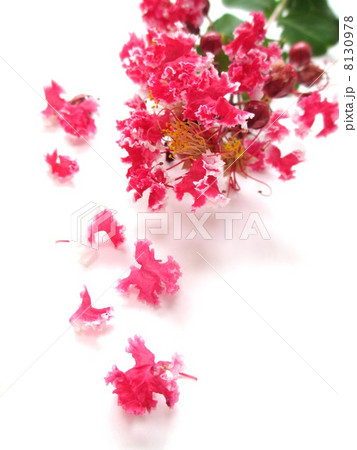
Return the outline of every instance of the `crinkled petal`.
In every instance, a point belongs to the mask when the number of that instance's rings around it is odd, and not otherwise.
[[[112,318],[113,308],[111,307],[107,307],[98,309],[93,307],[91,304],[91,299],[88,292],[86,287],[84,285],[84,289],[80,294],[82,301],[80,306],[77,311],[73,314],[69,320],[71,324],[77,329],[81,330],[85,330],[91,328],[96,329],[100,329]]]

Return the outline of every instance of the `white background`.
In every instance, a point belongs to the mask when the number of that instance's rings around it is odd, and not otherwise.
[[[7,2],[0,7],[0,58],[1,194],[2,198],[1,243],[2,266],[0,348],[0,449],[31,449],[212,449],[277,450],[356,449],[356,394],[356,218],[355,213],[356,135],[342,130],[326,139],[307,139],[304,144],[308,160],[297,168],[297,179],[285,183],[272,176],[267,178],[273,189],[272,197],[259,196],[257,183],[249,180],[223,211],[241,211],[245,220],[236,223],[233,241],[223,240],[223,222],[209,221],[213,240],[173,241],[172,235],[150,237],[160,258],[172,254],[182,267],[181,289],[174,298],[165,298],[159,310],[137,302],[134,294],[128,298],[118,295],[113,286],[133,262],[137,212],[146,210],[143,203],[134,204],[125,190],[125,166],[121,163],[114,121],[128,114],[122,104],[137,90],[121,69],[118,53],[132,31],[143,32],[137,0],[130,2],[85,0],[53,2],[35,0]],[[176,351],[184,356],[186,372],[198,376],[198,381],[180,379],[180,400],[172,411],[161,401],[152,414],[137,418],[124,414],[103,378],[114,363],[124,370],[132,366],[131,357],[124,351],[128,337],[141,334],[158,359],[168,359]],[[41,89],[53,79],[65,88],[69,98],[82,92],[101,98],[97,135],[90,145],[64,136],[63,130],[45,123],[39,112],[45,108]],[[84,248],[75,244],[55,244],[55,239],[70,239],[71,215],[90,201],[118,210],[117,219],[127,227],[127,243],[118,250],[104,245],[97,259],[87,267],[78,262]],[[85,283],[97,306],[114,305],[116,317],[110,330],[98,337],[77,335],[67,321],[80,303],[79,293]],[[48,174],[42,155],[55,149],[78,159],[80,171],[70,184],[57,184]],[[263,241],[260,236],[238,240],[248,213],[258,211],[272,239]],[[345,87],[346,75],[335,67],[331,73],[331,94]],[[330,1],[340,15],[352,14],[350,2]],[[216,18],[223,12],[218,0],[213,1],[211,17]],[[187,211],[187,205],[171,202],[169,212]],[[284,150],[291,151],[297,143],[293,139]],[[339,56],[339,49],[334,48],[330,60]]]

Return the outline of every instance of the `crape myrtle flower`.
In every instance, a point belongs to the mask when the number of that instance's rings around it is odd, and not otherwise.
[[[131,266],[129,276],[118,281],[117,289],[123,293],[127,293],[132,285],[139,291],[138,295],[138,299],[152,305],[159,305],[159,295],[163,294],[168,295],[174,295],[179,289],[177,282],[182,274],[179,266],[172,256],[168,256],[167,261],[163,262],[155,257],[154,249],[150,249],[151,242],[144,240],[136,242],[135,258],[140,267]]]
[[[294,121],[298,124],[298,128],[296,130],[296,134],[301,137],[307,136],[315,120],[316,115],[321,114],[323,118],[323,128],[317,135],[317,137],[325,137],[329,134],[337,130],[336,122],[339,114],[337,102],[330,102],[325,99],[323,101],[319,92],[314,92],[311,94],[303,97],[299,100],[298,107],[302,110],[303,114],[297,113],[294,117]]]
[[[174,2],[170,0],[142,0],[140,7],[143,14],[143,21],[150,27],[154,27],[161,31],[165,31],[174,30],[176,26],[180,26],[189,31],[198,33],[204,18],[207,14],[209,9],[209,4],[208,0],[177,0]]]
[[[88,227],[88,242],[92,245],[95,241],[95,235],[100,232],[105,232],[113,244],[116,249],[125,241],[124,229],[124,225],[119,225],[114,216],[112,211],[105,209],[104,210],[95,215]]]
[[[77,311],[70,317],[69,321],[72,326],[79,331],[86,331],[90,329],[99,330],[103,329],[108,321],[112,318],[113,314],[113,307],[107,307],[98,309],[93,307],[91,303],[91,298],[85,285],[84,288],[80,295],[82,300],[81,304]]]
[[[75,173],[79,171],[79,166],[76,160],[71,159],[69,156],[62,155],[58,155],[57,149],[55,149],[52,154],[45,154],[45,161],[50,165],[52,175],[57,178],[62,180],[71,178]]]
[[[115,389],[113,393],[118,395],[118,403],[124,410],[127,414],[142,415],[150,411],[156,407],[157,401],[154,397],[154,393],[163,395],[169,408],[173,408],[179,398],[179,391],[177,382],[178,376],[185,376],[196,380],[198,379],[181,371],[183,364],[182,359],[179,355],[175,354],[170,361],[161,361],[155,362],[155,355],[146,347],[143,339],[139,336],[134,336],[134,338],[129,338],[129,345],[125,350],[131,354],[135,361],[134,367],[125,372],[121,371],[114,365],[112,369],[105,378],[106,384],[112,384]]]
[[[324,72],[312,63],[310,45],[301,42],[291,48],[288,61],[284,61],[281,45],[277,42],[266,40],[266,21],[262,12],[252,12],[249,20],[237,26],[232,41],[222,46],[222,36],[212,29],[199,38],[183,27],[178,27],[174,19],[166,26],[147,21],[150,27],[143,38],[131,34],[129,41],[123,48],[120,55],[126,73],[140,88],[141,93],[127,103],[130,109],[129,117],[116,123],[119,134],[118,144],[127,154],[121,159],[129,165],[127,190],[133,192],[135,201],[143,197],[147,200],[149,209],[160,210],[166,206],[169,190],[173,191],[180,202],[187,196],[192,199],[192,211],[209,204],[226,205],[232,190],[240,191],[239,178],[243,177],[266,183],[255,177],[254,172],[263,173],[271,167],[278,171],[280,180],[289,180],[295,177],[295,166],[304,160],[301,150],[297,149],[289,153],[284,152],[282,142],[290,133],[288,127],[283,124],[285,119],[291,119],[298,124],[297,135],[303,137],[309,131],[317,114],[323,114],[324,126],[317,136],[324,136],[337,129],[338,105],[321,98],[321,82],[317,92],[315,83],[302,93],[298,91],[300,79],[305,86],[310,78]],[[144,1],[146,17],[170,19],[164,12],[170,5],[164,2]],[[290,114],[278,105],[279,99],[290,95],[299,96],[297,109],[303,113]],[[228,69],[222,70],[215,55],[228,57]],[[196,49],[200,42],[203,46],[202,54]]]
[[[49,106],[42,112],[47,118],[53,116],[59,123],[65,131],[65,132],[77,137],[87,138],[93,136],[96,132],[96,126],[92,115],[97,112],[99,106],[96,100],[90,96],[84,95],[78,95],[68,102],[60,95],[64,93],[63,88],[54,81],[52,81],[51,86],[44,87],[45,96]]]

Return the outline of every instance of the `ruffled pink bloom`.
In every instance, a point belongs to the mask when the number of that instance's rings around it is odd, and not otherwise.
[[[76,160],[72,160],[69,156],[62,155],[58,155],[56,148],[52,154],[46,154],[45,157],[46,162],[50,165],[52,174],[60,179],[68,178],[66,179],[71,178],[75,173],[79,171],[79,166]]]
[[[304,114],[295,116],[294,121],[300,126],[296,130],[296,134],[301,137],[306,136],[310,130],[315,120],[316,115],[322,114],[323,118],[323,128],[317,135],[317,137],[327,136],[329,134],[337,130],[337,126],[336,121],[337,121],[339,114],[338,102],[328,102],[326,99],[322,100],[319,92],[313,92],[312,94],[303,97],[299,100],[298,105],[302,110]]]
[[[130,179],[127,191],[134,190],[134,200],[136,201],[141,198],[146,190],[149,190],[149,194],[148,205],[151,210],[156,211],[161,209],[165,204],[167,196],[166,177],[166,172],[159,166],[150,169],[146,168],[139,168],[129,171]]]
[[[281,49],[278,44],[272,43],[267,47],[263,46],[262,43],[265,37],[265,18],[262,12],[252,12],[252,22],[246,22],[238,26],[234,32],[235,39],[230,43],[224,46],[224,50],[232,61],[228,70],[228,74],[231,81],[240,83],[238,92],[247,92],[251,99],[259,100],[263,95],[263,87],[269,76],[269,72],[272,66],[273,62],[281,58]]]
[[[287,136],[289,135],[289,130],[285,126],[280,123],[280,120],[289,118],[288,113],[281,110],[277,110],[271,114],[270,120],[266,127],[266,133],[267,137],[273,141],[277,141],[279,142]]]
[[[240,125],[246,128],[246,121],[254,115],[241,110],[229,103],[225,98],[226,94],[231,94],[237,90],[237,84],[231,83],[224,72],[220,77],[213,67],[211,70],[205,70],[193,80],[186,90],[185,99],[187,103],[184,113],[184,119],[199,120],[204,127],[210,128],[218,123],[224,126],[230,126]]]
[[[263,171],[265,168],[265,154],[264,149],[267,145],[265,143],[256,139],[250,140],[246,139],[245,141],[246,149],[243,156],[246,164],[249,168],[255,171]]]
[[[199,28],[203,21],[204,17],[208,13],[209,4],[208,0],[177,0],[173,2],[169,0],[142,0],[140,7],[143,13],[143,18],[146,24],[150,27],[154,27],[163,31],[173,30],[178,22],[185,26],[188,31],[192,31]]]
[[[134,190],[134,197],[135,201],[141,198],[146,190],[149,190],[149,197],[148,202],[150,210],[160,210],[165,204],[167,195],[166,174],[164,170],[154,162],[161,157],[159,149],[164,129],[169,119],[168,112],[163,114],[151,114],[147,111],[145,102],[141,101],[140,97],[136,97],[129,105],[136,109],[130,113],[130,118],[117,122],[117,129],[121,132],[118,144],[127,151],[128,155],[121,160],[131,165],[127,173],[129,180],[128,191]]]
[[[90,137],[96,133],[96,126],[92,115],[97,112],[99,104],[92,98],[90,96],[89,98],[85,98],[77,103],[67,102],[58,115],[58,120],[63,129],[69,134],[79,137]]]
[[[74,136],[86,138],[96,133],[96,126],[92,115],[98,111],[98,104],[91,96],[80,95],[69,101],[64,100],[60,95],[64,92],[63,88],[53,81],[52,80],[52,85],[44,88],[46,99],[48,103],[47,108],[42,112],[46,117],[55,116],[62,127],[66,132]]]
[[[188,171],[183,177],[181,181],[174,186],[174,190],[179,201],[180,199],[181,201],[185,193],[191,194],[194,199],[194,202],[192,206],[192,212],[203,206],[208,200],[212,201],[215,203],[227,204],[228,198],[221,193],[218,186],[218,177],[223,174],[223,162],[217,155],[211,154],[210,155],[204,154],[198,159],[193,161],[191,168]]]
[[[100,232],[105,232],[113,244],[116,249],[125,241],[124,230],[124,225],[119,225],[114,216],[112,211],[105,209],[97,214],[93,219],[88,228],[88,240],[91,245],[95,242],[95,235]]]
[[[194,74],[194,64],[199,62],[201,58],[194,49],[195,38],[191,35],[180,31],[170,34],[159,32],[153,29],[149,29],[144,39],[138,38],[135,34],[131,34],[129,42],[125,44],[120,54],[121,59],[128,75],[134,82],[151,89],[168,77],[168,72],[172,71],[172,65],[181,66],[180,73],[185,70],[185,64],[190,63],[189,72]]]
[[[155,259],[155,255],[154,250],[150,248],[151,243],[146,240],[141,241],[137,241],[136,245],[135,258],[137,262],[141,267],[131,266],[131,271],[128,277],[118,281],[117,289],[121,292],[127,293],[132,284],[139,290],[138,299],[153,305],[159,305],[159,294],[173,294],[177,292],[179,288],[177,281],[182,274],[178,263],[170,256],[168,256],[167,262],[163,263],[159,260]]]
[[[174,355],[171,361],[163,361],[155,362],[155,355],[146,347],[143,339],[136,335],[133,339],[129,339],[129,345],[125,351],[131,353],[135,361],[134,367],[125,372],[120,371],[115,365],[105,378],[106,384],[111,383],[115,388],[113,392],[118,395],[118,404],[129,414],[141,415],[151,411],[157,404],[157,400],[153,397],[154,393],[161,394],[165,397],[166,403],[168,407],[173,408],[179,398],[179,393],[178,386],[176,381],[182,366],[182,360],[178,355]]]
[[[228,71],[229,77],[232,82],[239,83],[239,87],[238,92],[247,92],[251,99],[260,99],[263,94],[263,88],[264,84],[268,78],[268,73],[272,64],[267,59],[266,52],[258,49],[253,49],[246,54],[242,53],[237,59],[233,60],[229,67]]]
[[[44,87],[45,97],[48,103],[47,107],[42,113],[47,117],[54,115],[62,109],[66,102],[60,95],[64,93],[64,89],[58,84],[54,81],[52,81],[50,86]]]
[[[234,32],[234,40],[224,47],[225,51],[231,60],[235,58],[238,52],[244,52],[246,53],[250,50],[255,47],[258,42],[262,42],[264,39],[266,34],[265,25],[266,21],[263,12],[251,12],[252,22],[245,22],[237,27]]]
[[[272,145],[267,149],[266,162],[270,164],[280,172],[280,179],[284,180],[288,180],[294,178],[294,172],[291,168],[304,160],[304,154],[300,151],[294,151],[283,157],[282,157],[279,149],[276,146]]]
[[[91,303],[91,299],[88,292],[86,287],[84,285],[84,289],[80,294],[82,301],[80,306],[77,311],[73,314],[69,320],[70,322],[76,329],[84,331],[90,329],[102,329],[106,324],[113,316],[113,307],[107,307],[98,309],[93,307]]]

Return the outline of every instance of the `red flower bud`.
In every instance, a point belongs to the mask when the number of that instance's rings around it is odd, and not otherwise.
[[[271,72],[268,80],[264,86],[264,92],[268,97],[273,98],[280,98],[285,96],[289,94],[292,90],[297,79],[297,72],[291,64],[286,64],[282,61],[278,61],[278,62],[274,64],[272,72]]]
[[[211,31],[202,36],[200,41],[200,45],[202,52],[204,55],[209,52],[209,53],[213,53],[215,55],[219,54],[222,50],[222,38],[220,34],[214,31]]]
[[[289,59],[290,63],[299,68],[301,67],[305,67],[310,62],[312,54],[312,50],[309,44],[305,42],[296,42],[291,48],[289,54]]]
[[[260,129],[264,127],[269,121],[270,117],[270,109],[268,104],[262,101],[251,101],[245,106],[245,111],[249,112],[254,113],[254,117],[247,120],[248,128],[256,129]]]
[[[315,65],[311,63],[308,65],[300,71],[298,73],[298,82],[307,86],[312,86],[312,85],[321,81],[321,77],[324,72],[322,69]]]
[[[210,9],[210,5],[209,0],[206,0],[205,5],[204,3],[203,9],[202,11],[204,16],[207,16]]]

